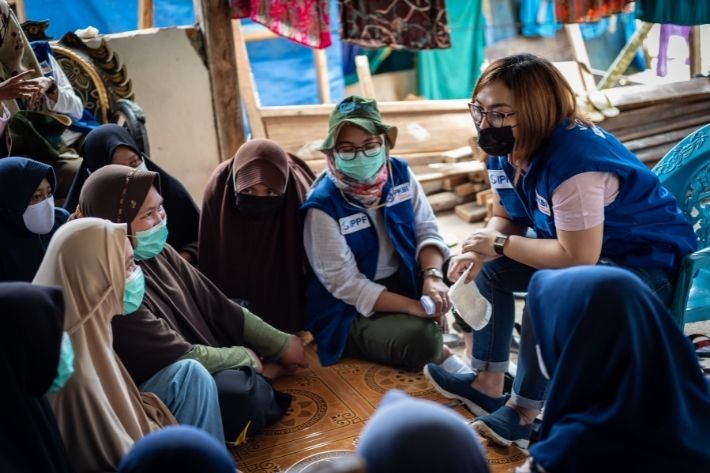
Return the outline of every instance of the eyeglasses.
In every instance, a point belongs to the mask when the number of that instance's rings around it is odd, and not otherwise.
[[[341,160],[350,161],[356,158],[358,152],[361,152],[366,157],[375,157],[380,154],[383,144],[378,142],[372,142],[360,147],[349,145],[338,146],[334,151]]]
[[[479,127],[484,117],[490,126],[494,128],[499,128],[503,126],[505,119],[509,116],[516,114],[516,112],[505,113],[494,111],[485,111],[479,106],[469,101],[468,106],[475,125]]]

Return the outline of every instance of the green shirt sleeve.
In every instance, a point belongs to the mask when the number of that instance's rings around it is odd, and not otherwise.
[[[179,359],[193,359],[199,362],[211,373],[226,369],[235,368],[242,366],[256,367],[256,362],[248,352],[245,347],[213,347],[202,345],[193,345],[193,347],[184,355]]]
[[[251,347],[262,357],[267,361],[273,361],[278,359],[286,349],[290,339],[290,335],[279,330],[266,323],[259,317],[246,309],[242,308],[244,315],[244,342]]]

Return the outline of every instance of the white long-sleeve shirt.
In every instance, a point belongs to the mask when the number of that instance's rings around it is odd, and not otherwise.
[[[323,285],[334,297],[354,306],[359,313],[365,316],[374,314],[374,305],[385,287],[369,279],[359,271],[354,255],[349,247],[338,222],[320,209],[310,208],[306,214],[304,230],[304,245],[308,259],[315,274]],[[436,218],[423,190],[413,174],[409,170],[409,181],[412,192],[411,198],[415,216],[416,252],[416,260],[422,248],[429,246],[436,246],[447,259],[449,255],[448,248],[439,233]],[[382,209],[362,210],[367,213],[377,233],[379,244],[377,266],[375,280],[379,280],[397,273],[401,262],[386,231]]]
[[[45,95],[45,101],[49,110],[69,116],[72,120],[76,120],[80,119],[83,113],[84,106],[81,100],[76,94],[72,86],[61,67],[53,56],[50,53],[49,57],[50,63],[58,90],[58,96],[56,102],[52,101],[49,97]]]

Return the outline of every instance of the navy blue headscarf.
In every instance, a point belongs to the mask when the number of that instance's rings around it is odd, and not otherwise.
[[[44,178],[48,180],[52,190],[56,189],[56,181],[53,169],[48,165],[22,157],[7,157],[0,160],[0,281],[32,281],[44,255],[45,251],[54,232],[67,221],[69,215],[64,209],[55,207],[55,224],[49,233],[41,235],[30,232],[25,225],[22,216],[30,203],[32,196]]]
[[[615,471],[710,472],[710,390],[702,375],[694,350],[663,304],[639,278],[624,269],[596,266],[585,266],[561,270],[541,270],[534,275],[528,288],[528,308],[544,369],[552,376],[539,440],[531,449],[532,459],[550,473]]]
[[[489,473],[489,468],[479,438],[463,417],[449,408],[428,400],[415,399],[400,391],[391,390],[384,397],[374,414],[367,423],[361,434],[357,449],[358,456],[365,459],[367,473],[427,473],[436,472],[459,473]]]
[[[204,472],[215,473],[234,473],[236,467],[233,459],[224,444],[220,443],[210,435],[199,429],[185,425],[167,427],[162,430],[152,432],[137,442],[122,460],[118,467],[118,473],[200,473]]]

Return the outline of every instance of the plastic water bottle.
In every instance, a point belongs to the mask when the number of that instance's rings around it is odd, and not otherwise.
[[[431,297],[427,296],[428,295],[423,295],[420,299],[420,301],[421,305],[425,312],[428,316],[432,316],[434,315],[436,310],[436,306]]]

